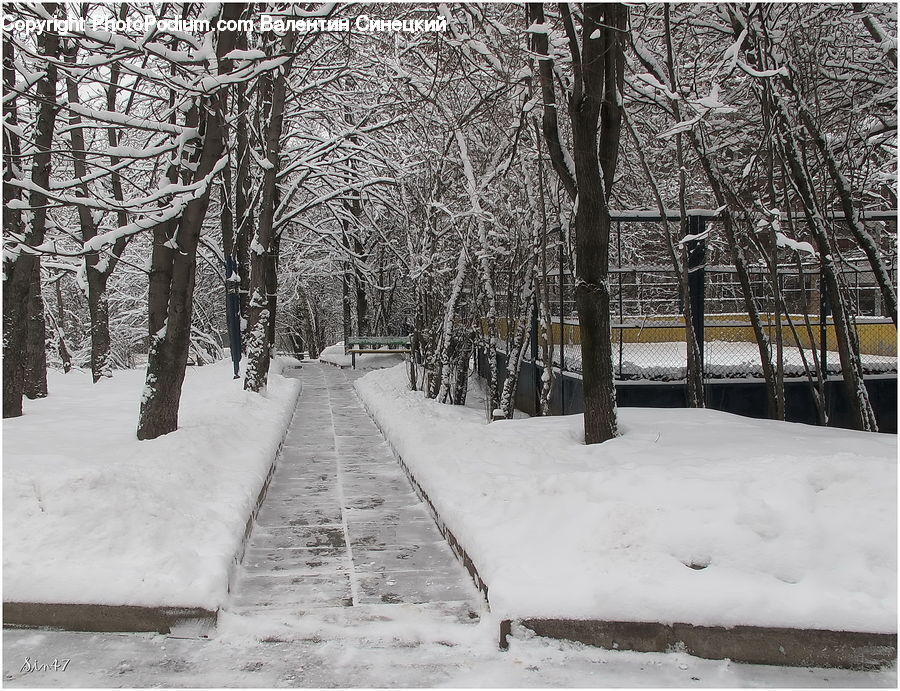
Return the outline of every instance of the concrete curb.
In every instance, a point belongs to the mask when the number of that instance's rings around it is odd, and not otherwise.
[[[525,619],[518,623],[542,636],[565,639],[604,648],[645,652],[659,652],[681,650],[697,657],[712,659],[729,659],[735,662],[770,665],[812,667],[836,667],[854,669],[873,669],[895,662],[897,654],[897,635],[860,632],[751,626],[711,627],[678,623],[670,625],[653,622],[630,622],[554,619]]]
[[[49,628],[73,631],[106,632],[155,632],[166,634],[187,629],[191,631],[191,637],[205,637],[205,632],[215,624],[217,612],[199,608],[126,606],[83,604],[16,603],[3,603],[3,627],[36,628]]]

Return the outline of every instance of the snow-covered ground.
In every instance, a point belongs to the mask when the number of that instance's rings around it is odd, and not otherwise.
[[[697,659],[682,652],[644,653],[600,649],[569,642],[542,638],[514,625],[508,652],[497,649],[497,633],[502,612],[482,608],[473,615],[471,602],[429,602],[417,604],[365,604],[336,607],[259,608],[243,613],[233,608],[221,612],[217,627],[205,638],[126,633],[97,633],[12,629],[3,632],[3,685],[7,687],[320,687],[374,688],[393,687],[730,687],[897,687],[896,667],[866,672],[737,664],[727,661]],[[217,377],[214,366],[190,371],[186,398],[201,388],[229,406],[243,397],[222,382],[231,380],[227,366]],[[130,413],[123,417],[111,400],[96,411],[125,429],[112,451],[128,449],[136,410],[131,389],[140,389],[139,382],[130,388],[121,383],[120,405]],[[331,390],[321,413],[343,428],[345,442],[379,444],[380,437],[366,430],[349,431],[359,422],[344,412],[337,416],[327,410],[329,405],[347,406],[347,400]],[[70,395],[63,400],[64,388],[54,377],[54,395],[60,399],[53,416],[44,414],[43,425],[52,426],[52,416],[63,421],[66,405],[86,401],[89,384],[71,385]],[[305,440],[309,429],[321,439],[330,433],[315,422],[315,411],[302,406],[312,390],[306,383],[293,428]],[[463,414],[459,434],[470,435],[484,413],[475,401]],[[206,419],[198,412],[199,398],[184,420],[193,435]],[[111,510],[127,513],[119,501],[92,494],[91,499],[110,508],[102,518],[111,521]],[[164,474],[178,471],[163,459],[156,459]],[[289,587],[270,596],[292,602]],[[402,411],[408,403],[422,403],[402,396],[395,402]],[[29,407],[29,415],[52,403],[50,399]],[[194,492],[194,500],[207,507],[211,501]],[[333,381],[339,373],[326,367],[326,377]],[[464,456],[473,448],[466,443],[458,448]],[[442,405],[437,412],[461,411]],[[319,367],[305,365],[304,376]],[[286,383],[275,377],[273,390]],[[357,490],[375,488],[375,484],[366,483]],[[97,441],[88,450],[98,450],[103,445]],[[206,464],[208,472],[223,463]],[[288,438],[285,449],[297,449]],[[369,374],[380,378],[391,371]],[[258,426],[263,416],[252,417]],[[200,453],[202,439],[194,447]]]
[[[403,361],[403,355],[399,353],[392,353],[387,352],[383,354],[377,353],[356,354],[356,369],[371,369],[390,368]],[[344,353],[343,341],[325,348],[321,351],[319,357],[319,361],[342,367],[352,367],[352,355]]]
[[[686,373],[686,344],[682,342],[660,342],[656,343],[623,343],[620,358],[619,343],[613,343],[613,370],[618,379],[646,379],[669,381],[685,379]],[[709,341],[705,345],[704,366],[706,377],[723,378],[763,377],[758,346],[753,342]],[[861,359],[866,374],[892,373],[897,371],[897,357],[862,354]],[[784,347],[783,354],[785,376],[793,377],[806,376],[800,348]],[[577,372],[581,371],[581,345],[565,345],[565,369]],[[840,374],[839,354],[835,351],[827,351],[827,371],[832,374]],[[814,354],[807,348],[804,353],[810,368],[814,370]],[[554,365],[559,365],[559,345],[554,350]]]
[[[338,688],[444,687],[451,688],[634,688],[727,688],[877,687],[896,688],[898,676],[894,667],[875,671],[793,668],[739,664],[724,660],[702,660],[680,652],[644,653],[600,649],[564,641],[536,637],[514,627],[509,650],[501,653],[496,647],[496,622],[484,620],[476,625],[457,622],[431,607],[419,605],[383,605],[362,613],[356,608],[305,611],[293,628],[252,620],[225,618],[209,640],[176,638],[153,634],[107,634],[22,630],[4,630],[3,661],[3,687],[72,688],[76,687],[274,688],[287,687]],[[34,670],[34,664],[51,666],[58,659],[58,670]]]
[[[242,380],[233,380],[230,361],[187,369],[177,431],[154,440],[138,441],[135,434],[144,370],[118,371],[112,379],[93,386],[88,372],[50,372],[48,399],[25,402],[25,415],[3,422],[3,601],[217,608],[225,598],[229,568],[242,539],[246,523],[290,419],[299,389],[299,381],[280,375],[285,360],[274,360],[265,395],[244,392]]]
[[[486,425],[478,410],[437,404],[407,389],[404,368],[369,373],[356,383],[359,394],[398,453],[403,457],[447,524],[467,550],[488,585],[493,613],[511,618],[540,617],[672,622],[729,626],[738,624],[884,632],[897,631],[897,437],[751,419],[709,410],[620,408],[620,437],[603,445],[584,446],[581,416],[502,421]]]

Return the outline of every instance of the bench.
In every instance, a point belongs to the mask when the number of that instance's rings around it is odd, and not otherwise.
[[[411,353],[410,336],[369,336],[367,337],[350,337],[345,343],[345,353],[351,354],[352,367],[355,369],[357,354],[377,354],[400,353]]]

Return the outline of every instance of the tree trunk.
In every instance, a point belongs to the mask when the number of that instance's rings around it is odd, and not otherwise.
[[[459,253],[456,270],[456,275],[451,286],[451,291],[447,305],[445,309],[440,342],[440,353],[439,357],[440,365],[440,382],[437,400],[442,403],[446,403],[451,391],[451,350],[454,321],[468,266],[466,248],[462,246]]]
[[[265,391],[275,328],[277,289],[276,281],[277,241],[275,236],[274,219],[278,199],[277,182],[286,90],[286,78],[291,65],[289,61],[282,65],[274,78],[269,71],[259,78],[260,105],[266,110],[264,143],[267,164],[264,168],[257,227],[252,246],[250,272],[250,300],[248,314],[248,331],[247,360],[244,389],[256,392]],[[295,33],[289,31],[283,40],[282,53],[292,53]]]
[[[776,420],[778,416],[777,379],[770,352],[769,341],[753,297],[752,284],[743,247],[739,244],[733,215],[728,207],[729,203],[735,206],[736,202],[735,196],[727,191],[722,175],[711,156],[707,153],[695,132],[691,131],[692,144],[699,158],[715,198],[717,206],[724,208],[720,218],[730,250],[733,264],[740,284],[745,306],[758,348],[767,394],[767,415]]]
[[[364,336],[370,335],[370,326],[368,305],[368,301],[364,283],[358,271],[354,275],[354,281],[357,323],[357,335]]]
[[[23,327],[21,304],[27,297],[28,284],[13,285],[12,277],[17,260],[7,256],[4,250],[3,263],[3,418],[22,415],[23,376],[22,335],[15,332]],[[3,127],[3,193],[4,211],[2,216],[4,239],[25,236],[21,210],[12,201],[21,202],[20,188],[9,183],[13,179],[24,178],[20,157],[21,147],[15,128],[18,124],[17,115],[17,96],[14,90],[15,86],[14,47],[5,34],[3,40],[3,87],[4,117],[12,127]],[[18,344],[17,348],[11,347],[14,342]],[[24,257],[19,256],[18,261],[23,261]]]
[[[544,336],[542,347],[542,358],[544,369],[539,397],[539,408],[541,416],[549,416],[555,375],[553,367],[554,353],[554,340],[552,336],[552,316],[550,306],[550,282],[548,274],[548,258],[547,237],[548,227],[543,165],[540,128],[535,118],[534,125],[537,154],[536,158],[538,194],[540,202],[539,208],[532,211],[540,220],[540,283],[538,291],[539,307],[539,315]],[[560,314],[560,348],[562,348],[563,320]],[[535,204],[533,192],[529,191],[529,199]],[[560,243],[563,237],[560,230]],[[562,273],[562,265],[558,269]]]
[[[499,374],[497,364],[498,324],[497,301],[493,274],[492,249],[488,234],[488,230],[480,200],[480,193],[469,154],[466,137],[462,130],[457,127],[455,135],[462,162],[467,191],[475,218],[475,225],[478,235],[479,247],[477,267],[488,306],[486,317],[487,329],[486,347],[489,369],[487,402],[489,419],[493,419],[494,415],[500,408]]]
[[[108,260],[98,250],[84,254],[90,324],[91,350],[91,370],[94,383],[112,376],[110,357],[110,335],[108,297],[106,292],[108,280]],[[69,117],[70,136],[73,165],[76,178],[84,180],[80,186],[81,195],[86,199],[92,196],[86,180],[88,173],[86,158],[86,148],[80,116],[72,111]],[[84,244],[97,235],[97,223],[90,208],[80,203],[77,207],[81,231],[81,240]],[[66,77],[68,103],[81,103],[77,84],[72,77]],[[73,65],[77,62],[77,45],[73,42],[64,57],[66,63]],[[108,99],[107,106],[115,109],[115,91]],[[116,145],[116,135],[110,127],[112,147]],[[116,175],[117,190],[121,199],[121,182]],[[123,226],[126,220],[123,211],[119,224]],[[111,90],[117,85],[113,82]]]
[[[842,172],[840,166],[829,142],[795,88],[791,79],[787,77],[781,77],[780,81],[787,86],[793,96],[801,121],[822,155],[844,213],[846,225],[859,246],[867,257],[877,284],[881,292],[886,311],[897,327],[897,295],[878,247],[871,235],[866,229],[861,219],[858,206],[854,201],[850,182]]]
[[[506,376],[504,380],[500,396],[499,408],[503,418],[512,419],[515,408],[515,396],[518,385],[519,377],[526,350],[530,346],[529,329],[533,316],[535,298],[534,289],[534,283],[531,288],[525,291],[522,297],[523,302],[521,316],[515,323],[508,322],[510,330],[514,328],[512,339],[508,339]]]
[[[352,334],[351,298],[350,297],[350,265],[349,260],[344,261],[341,273],[342,293],[342,324],[343,336],[345,351],[348,346],[348,340]]]
[[[3,312],[4,337],[3,350],[3,418],[22,416],[22,400],[25,384],[25,361],[28,337],[28,311],[37,256],[23,250],[23,245],[32,247],[42,244],[45,238],[48,199],[39,189],[49,189],[51,166],[51,150],[56,117],[59,109],[57,98],[57,61],[59,57],[59,35],[48,31],[38,35],[38,53],[47,57],[42,77],[38,81],[36,92],[40,103],[37,115],[32,162],[31,179],[38,189],[30,193],[31,227],[17,226],[19,214],[10,214],[11,218],[4,224],[4,232],[11,230],[24,240],[16,249],[15,258],[4,261]],[[11,52],[6,54],[4,64],[4,97],[14,88],[14,73],[9,62],[12,56]],[[11,165],[5,160],[4,180],[13,175],[22,175],[18,165]],[[5,156],[11,157],[14,152],[4,127]],[[57,15],[58,4],[44,4],[44,10],[50,15]],[[4,202],[10,185],[4,184]]]
[[[249,244],[254,232],[254,223],[253,210],[250,204],[252,177],[250,173],[250,143],[249,139],[250,123],[247,113],[248,106],[247,87],[244,82],[239,82],[236,86],[235,98],[231,99],[238,113],[236,131],[236,168],[234,190],[234,216],[235,232],[233,254],[236,257],[239,277],[239,314],[242,323],[239,327],[243,336],[242,343],[246,348],[246,320],[249,308],[250,274]],[[243,32],[236,38],[235,47],[242,50],[247,48],[247,36]]]
[[[108,278],[106,274],[97,270],[89,265],[87,270],[88,300],[90,319],[91,353],[91,370],[94,384],[104,378],[112,378],[111,347],[111,340],[109,322],[109,305],[107,289]]]
[[[620,4],[600,5],[586,4],[584,8],[584,46],[581,67],[583,74],[583,88],[573,96],[570,105],[578,196],[575,220],[576,242],[576,298],[582,337],[582,369],[585,416],[585,444],[607,441],[617,435],[616,400],[612,360],[609,286],[608,282],[610,223],[608,201],[618,155],[621,118],[621,93],[624,71],[624,36],[627,29],[628,10]]]
[[[537,275],[538,263],[541,256],[545,237],[544,229],[545,223],[535,201],[534,184],[530,171],[524,165],[522,173],[529,202],[529,210],[531,218],[531,236],[526,255],[523,278],[518,288],[519,304],[515,306],[518,318],[508,320],[507,346],[507,370],[500,398],[500,409],[506,419],[512,419],[515,407],[515,395],[526,350],[531,343],[531,336],[538,337],[537,328],[532,335],[530,331],[533,320],[537,320],[538,316],[535,312],[540,299]],[[511,289],[508,294],[512,296],[515,292]],[[509,332],[514,329],[511,339]],[[536,342],[533,349],[537,352]]]
[[[270,258],[266,265],[266,278],[267,306],[270,316],[268,324],[268,346],[273,355],[276,344],[277,323],[276,323],[278,299],[278,268],[280,257],[280,236],[276,235],[272,241],[272,249]]]
[[[583,5],[582,45],[580,49],[568,5],[560,5],[573,63],[574,85],[569,101],[569,114],[573,134],[574,168],[573,172],[561,146],[556,115],[554,72],[546,33],[535,33],[532,40],[536,52],[543,57],[538,59],[544,110],[543,129],[553,165],[570,196],[577,201],[575,216],[576,298],[582,341],[582,369],[585,413],[584,420],[585,442],[589,444],[606,441],[617,435],[617,416],[613,373],[608,275],[610,224],[608,202],[617,163],[621,128],[624,69],[624,43],[628,33],[628,9],[617,3]],[[539,23],[545,22],[542,7],[535,3],[530,6],[532,18]]]
[[[670,230],[665,207],[658,184],[650,168],[643,150],[643,144],[629,117],[626,122],[634,140],[639,161],[649,185],[662,221],[662,230],[669,255],[678,283],[682,298],[682,315],[684,323],[687,356],[686,379],[687,405],[691,408],[701,408],[705,407],[701,353],[701,346],[693,327],[693,317],[686,257],[681,256],[685,250],[676,246]],[[679,204],[682,221],[686,221],[685,187],[682,173],[679,177]],[[684,154],[678,154],[677,158],[682,159]]]
[[[302,283],[298,288],[298,312],[302,326],[304,335],[304,340],[310,359],[314,360],[318,358],[322,348],[322,343],[316,306],[310,300],[307,292]]]
[[[150,344],[145,388],[143,393],[137,435],[139,440],[152,439],[177,429],[179,404],[189,349],[197,248],[213,185],[211,176],[220,164],[225,150],[225,101],[222,87],[210,96],[202,97],[206,104],[195,103],[189,116],[198,126],[201,137],[199,159],[190,162],[189,168],[195,170],[193,181],[208,180],[205,193],[187,204],[182,216],[173,226],[178,226],[173,239],[178,251],[163,243],[172,243],[168,223],[155,229],[151,269],[149,303]],[[217,55],[220,75],[230,66],[223,56],[234,48],[236,32],[218,33]],[[223,5],[222,19],[237,19],[243,10],[241,3]]]
[[[685,325],[686,356],[686,389],[688,406],[694,408],[705,408],[704,378],[702,353],[704,344],[700,342],[700,335],[694,329],[693,305],[690,294],[689,265],[686,247],[677,248],[668,227],[668,221],[665,217],[665,208],[654,180],[650,180],[657,202],[659,212],[663,217],[663,223],[667,246],[679,283],[682,298],[682,312]],[[683,136],[679,131],[675,136],[676,152],[676,162],[678,166],[678,201],[680,217],[680,238],[689,234],[686,196],[687,192],[687,182]],[[679,94],[679,78],[676,65],[672,38],[670,5],[663,6],[666,50],[666,64],[669,75],[669,89],[672,94]],[[682,122],[681,106],[678,99],[670,97],[669,102],[677,125]],[[649,168],[640,150],[641,159],[650,178]]]
[[[61,286],[61,277],[55,281],[55,286],[57,306],[57,321],[56,326],[57,344],[58,352],[62,362],[64,373],[68,373],[71,369],[71,356],[65,341],[65,311],[63,306],[63,302]]]
[[[857,429],[865,431],[877,431],[877,424],[864,383],[856,331],[838,279],[838,271],[835,265],[834,252],[806,170],[794,139],[791,118],[781,97],[773,91],[774,106],[781,120],[781,133],[780,143],[797,191],[801,198],[809,229],[816,242],[818,251],[822,260],[822,273],[832,311],[843,380],[851,406],[854,424]]]
[[[456,360],[454,364],[454,378],[450,398],[453,405],[465,405],[467,395],[469,375],[469,364],[472,352],[472,337],[470,333],[460,335],[457,349]]]
[[[24,384],[24,395],[30,399],[44,398],[48,395],[47,378],[46,335],[46,326],[40,276],[41,270],[40,256],[35,257],[29,296],[27,314],[27,337]]]

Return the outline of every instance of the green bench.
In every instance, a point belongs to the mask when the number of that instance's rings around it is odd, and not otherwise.
[[[377,354],[400,353],[411,353],[410,336],[369,336],[367,337],[350,337],[345,343],[345,353],[351,354],[352,367],[355,369],[357,354]]]

